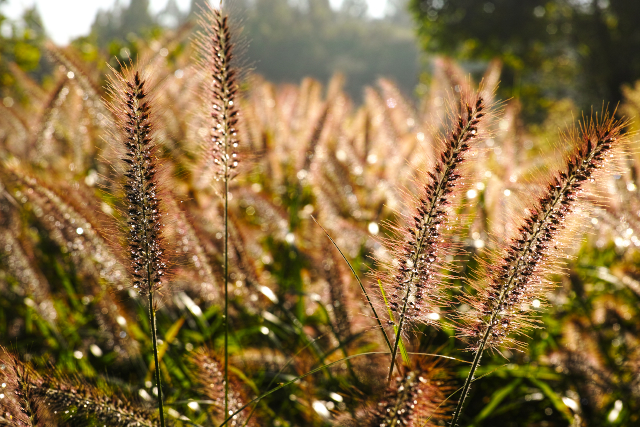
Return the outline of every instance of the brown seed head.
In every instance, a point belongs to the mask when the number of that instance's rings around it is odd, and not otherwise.
[[[567,223],[567,219],[575,208],[586,183],[593,180],[598,169],[603,166],[612,149],[620,143],[622,122],[606,114],[599,120],[591,120],[581,123],[575,152],[567,158],[566,169],[553,176],[541,197],[527,209],[528,215],[521,220],[520,227],[495,262],[488,266],[489,280],[488,286],[478,287],[477,295],[462,299],[474,309],[461,315],[463,322],[459,329],[461,336],[470,339],[470,349],[475,351],[481,347],[494,348],[499,346],[519,344],[508,336],[513,333],[522,333],[523,329],[534,325],[536,320],[532,319],[530,307],[534,299],[542,299],[550,285],[545,276],[547,270],[561,255],[557,249],[562,240],[561,232]]]
[[[148,89],[145,85],[145,81],[137,71],[125,70],[124,74],[116,73],[112,79],[110,89],[113,99],[110,107],[118,119],[118,125],[125,152],[122,161],[126,163],[125,182],[124,187],[127,205],[126,209],[127,219],[129,254],[134,287],[143,295],[159,290],[166,272],[165,252],[162,234],[163,226],[158,193],[158,182],[155,150],[156,146],[153,139],[154,128],[153,115],[148,98]]]
[[[442,368],[432,362],[417,362],[418,367],[405,375],[396,379],[387,390],[385,398],[380,401],[366,425],[374,427],[426,426],[424,427],[434,426],[446,419],[447,406],[443,405],[446,398],[452,390]]]
[[[394,267],[395,273],[391,278],[383,277],[382,282],[388,290],[389,303],[396,323],[405,321],[410,324],[438,324],[430,315],[444,305],[445,287],[440,278],[440,272],[446,247],[443,237],[443,231],[447,224],[454,194],[461,186],[462,177],[460,169],[471,146],[480,139],[480,127],[488,110],[483,99],[478,96],[467,96],[462,98],[460,109],[451,129],[443,139],[443,148],[432,171],[428,175],[422,194],[412,215],[407,216],[407,225],[396,229],[398,238],[389,244],[398,265]]]
[[[32,384],[39,382],[39,377],[28,364],[23,363],[16,357],[0,346],[0,380],[2,384],[0,404],[0,425],[10,425],[18,427],[34,427],[42,425],[51,425],[55,422],[46,404],[34,391]]]
[[[232,177],[233,170],[238,166],[239,160],[237,149],[239,140],[237,135],[238,117],[239,111],[237,101],[238,86],[236,82],[237,72],[234,66],[234,45],[229,25],[229,17],[220,10],[209,7],[200,18],[200,24],[203,29],[198,35],[196,44],[201,56],[200,68],[206,79],[204,99],[209,108],[209,113],[211,118],[210,141],[205,145],[212,155],[218,178],[226,180]]]
[[[205,351],[200,351],[191,359],[196,369],[196,381],[200,386],[200,390],[206,397],[214,402],[211,406],[213,412],[226,417],[224,413],[225,383],[223,368],[222,364],[211,354]],[[230,414],[238,410],[244,405],[244,401],[240,385],[230,378],[229,384],[228,409]],[[228,424],[230,426],[243,426],[246,420],[244,413],[235,414]],[[249,426],[256,425],[250,419]]]

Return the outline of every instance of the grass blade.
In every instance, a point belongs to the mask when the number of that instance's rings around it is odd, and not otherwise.
[[[325,228],[321,226],[313,215],[311,217],[316,224],[323,230],[325,234],[330,240],[334,246],[338,251],[342,257],[349,267],[352,273],[358,282],[363,292],[370,307],[379,326],[385,341],[390,351],[392,352],[393,348],[385,331],[379,316],[378,315],[367,291],[354,269],[334,240],[329,234]]]
[[[401,353],[403,360],[408,366],[410,363],[409,357],[404,345],[402,339],[398,333],[398,328],[395,324],[395,320],[388,302],[382,283],[378,279],[378,284],[386,306],[387,308],[390,319],[394,324],[393,329],[394,327],[394,333],[399,336],[399,349]]]

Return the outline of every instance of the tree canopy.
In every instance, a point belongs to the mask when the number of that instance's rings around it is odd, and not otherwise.
[[[0,97],[4,98],[5,92],[2,88],[14,86],[16,69],[11,69],[10,64],[14,64],[22,70],[36,74],[41,77],[46,73],[40,69],[42,58],[40,47],[45,38],[41,17],[35,8],[30,8],[25,11],[20,19],[13,21],[0,13]],[[0,99],[4,104],[14,102],[8,100]],[[1,6],[6,0],[0,0]]]
[[[346,90],[356,100],[361,98],[364,85],[373,85],[379,77],[389,78],[397,82],[406,94],[411,94],[417,85],[420,68],[418,47],[410,18],[406,10],[406,0],[393,0],[394,12],[383,19],[370,19],[367,15],[367,4],[365,0],[347,0],[335,11],[327,0],[310,0],[295,2],[284,0],[233,0],[231,10],[243,28],[242,36],[247,42],[242,56],[249,67],[255,72],[276,83],[297,83],[306,77],[312,77],[326,83],[335,72],[342,73],[346,78]],[[100,48],[108,48],[109,52],[116,55],[134,32],[143,37],[151,30],[172,23],[178,25],[193,17],[206,6],[206,0],[192,0],[189,13],[181,14],[171,1],[157,18],[148,12],[148,0],[132,0],[128,5],[116,4],[113,9],[99,12],[92,27],[92,39]]]
[[[377,78],[385,76],[392,79],[398,83],[406,94],[413,93],[418,82],[419,66],[419,53],[412,26],[400,25],[391,20],[369,20],[364,17],[365,3],[353,0],[343,3],[343,9],[336,11],[332,10],[327,0],[309,1],[307,7],[292,6],[287,0],[256,0],[242,13],[245,27],[244,35],[249,42],[246,56],[258,73],[275,82],[297,82],[307,75],[325,82],[336,72],[340,72],[346,76],[346,89],[356,100],[362,96],[362,86],[374,84]]]
[[[419,26],[418,32],[421,44],[427,52],[448,54],[460,59],[480,61],[498,57],[506,64],[502,87],[514,95],[557,98],[569,96],[582,106],[601,104],[603,100],[615,104],[622,99],[621,85],[631,83],[640,77],[640,26],[636,25],[640,12],[640,2],[633,0],[495,0],[488,1],[468,0],[410,0],[410,8]]]

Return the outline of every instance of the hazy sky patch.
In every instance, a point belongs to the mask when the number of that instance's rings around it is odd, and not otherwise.
[[[55,43],[62,45],[66,44],[72,39],[79,36],[88,34],[96,14],[99,9],[107,10],[113,7],[115,0],[10,0],[0,7],[1,12],[12,19],[18,18],[26,8],[36,5],[42,18],[47,33]],[[373,17],[383,17],[386,0],[368,0],[369,6],[369,14]],[[162,10],[166,5],[168,0],[150,0],[151,12],[156,13]],[[177,0],[178,7],[183,11],[187,11],[191,0]],[[333,7],[338,7],[343,0],[329,0]],[[124,4],[128,4],[128,0],[120,1]]]

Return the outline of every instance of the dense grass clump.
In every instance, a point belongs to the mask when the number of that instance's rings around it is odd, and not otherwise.
[[[186,40],[187,30],[139,45],[140,60],[108,71],[83,60],[75,48],[47,47],[56,70],[41,87],[23,73],[18,83],[34,95],[10,107],[1,106],[0,126],[0,425],[356,426],[502,425],[507,426],[636,425],[640,408],[638,369],[640,274],[638,270],[638,164],[628,123],[603,110],[558,139],[554,123],[568,119],[568,109],[552,111],[544,126],[523,126],[517,100],[499,102],[493,98],[501,64],[492,61],[478,87],[450,60],[438,59],[428,93],[418,101],[406,97],[387,79],[366,90],[363,104],[356,107],[344,93],[339,75],[324,89],[315,80],[277,87],[254,76],[243,78],[234,52],[237,30],[223,10],[205,11],[195,44]],[[629,89],[624,114],[636,116],[638,90]]]

